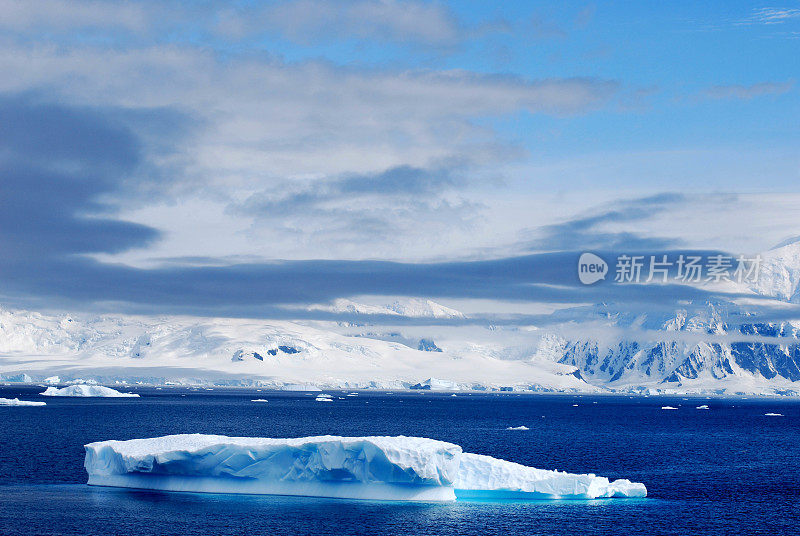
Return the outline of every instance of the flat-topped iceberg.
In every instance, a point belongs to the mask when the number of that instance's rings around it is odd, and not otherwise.
[[[429,439],[409,437],[348,437],[326,436],[290,439],[247,438],[192,434],[156,438],[98,442],[86,445],[85,467],[89,475],[89,485],[97,485],[180,491],[293,495],[369,499],[449,501],[455,498],[452,483],[456,479],[461,448],[453,444]]]
[[[29,401],[21,400],[17,398],[12,399],[4,398],[0,398],[0,406],[38,406],[45,406],[46,404],[45,402],[35,401]]]
[[[88,473],[90,485],[197,492],[292,495],[382,500],[452,501],[457,499],[590,499],[602,497],[643,497],[647,494],[644,485],[622,480],[611,482],[606,478],[537,469],[486,456],[464,453],[459,445],[425,438],[407,437],[354,437],[324,436],[289,439],[250,438],[192,434],[184,434],[156,438],[94,442],[86,445],[85,467]]]
[[[77,384],[63,388],[49,387],[40,395],[47,396],[80,397],[139,397],[139,394],[120,392],[109,387],[81,384]]]

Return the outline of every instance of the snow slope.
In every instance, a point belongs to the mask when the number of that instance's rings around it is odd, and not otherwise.
[[[201,492],[295,495],[361,499],[451,501],[457,498],[504,499],[510,498],[525,499],[559,498],[588,499],[603,497],[645,497],[645,486],[620,479],[612,483],[601,477],[540,470],[485,456],[463,453],[458,445],[424,438],[406,437],[353,437],[323,436],[292,439],[249,438],[186,434],[124,441],[105,441],[87,444],[85,462],[90,485]]]

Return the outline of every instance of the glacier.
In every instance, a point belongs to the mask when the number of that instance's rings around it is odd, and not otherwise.
[[[46,404],[45,402],[35,401],[29,401],[21,400],[17,398],[12,399],[4,398],[0,398],[0,406],[32,406],[30,407],[39,406],[45,406]]]
[[[139,394],[129,393],[124,393],[111,388],[101,386],[81,384],[76,384],[63,388],[49,387],[40,395],[44,396],[79,397],[139,397]]]
[[[89,485],[175,491],[308,496],[339,498],[405,501],[503,500],[508,499],[589,499],[619,497],[646,497],[645,485],[624,480],[611,481],[591,474],[576,474],[538,469],[482,455],[465,453],[455,444],[426,438],[369,436],[361,437],[322,436],[288,439],[232,437],[198,434],[182,434],[162,437],[121,441],[111,440],[87,444],[85,462]]]

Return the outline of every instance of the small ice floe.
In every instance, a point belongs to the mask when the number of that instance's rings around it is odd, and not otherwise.
[[[359,395],[355,393],[349,393],[351,394],[347,394],[346,397],[356,397]]]
[[[323,393],[316,396],[315,401],[320,402],[333,402],[332,395],[331,395]]]
[[[572,407],[577,407],[580,405],[576,404],[573,404]]]
[[[10,399],[4,398],[0,398],[0,406],[29,406],[33,407],[45,406],[46,404],[45,402],[33,401],[29,401],[19,400],[18,398]]]
[[[697,410],[708,410],[710,409],[708,405],[701,405],[696,407]]]
[[[662,406],[661,409],[664,410],[675,410],[679,409],[677,407],[669,406]]]
[[[252,399],[251,402],[261,402],[265,403],[269,401],[266,399]]]
[[[523,425],[519,426],[513,427],[507,427],[506,430],[513,431],[527,431],[530,429],[529,428]]]
[[[777,417],[783,417],[783,414],[779,413],[765,413],[764,416]]]

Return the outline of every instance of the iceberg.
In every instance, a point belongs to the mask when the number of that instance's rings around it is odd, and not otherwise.
[[[40,395],[47,396],[80,397],[139,397],[139,394],[129,393],[124,393],[107,387],[82,384],[71,385],[71,386],[59,389],[55,387],[49,387]]]
[[[324,436],[293,439],[248,438],[194,434],[183,434],[156,438],[98,442],[86,445],[85,467],[89,475],[88,484],[93,485],[179,491],[312,496],[323,497],[388,500],[452,501],[455,497],[452,484],[456,478],[461,447],[453,444],[429,439],[410,437],[350,437]]]
[[[538,469],[482,455],[463,453],[461,447],[451,443],[419,437],[355,437],[323,436],[288,439],[233,437],[197,434],[183,434],[155,438],[96,442],[85,445],[85,464],[89,485],[194,492],[287,495],[379,500],[426,501],[531,499],[592,499],[604,497],[646,497],[646,486],[625,480],[610,482],[607,478]]]
[[[12,399],[4,398],[0,398],[0,406],[37,406],[37,407],[46,405],[46,402],[34,401],[28,401],[20,400],[17,398]]]
[[[620,497],[646,497],[646,489],[643,484],[622,480],[611,481],[603,477],[598,477],[593,474],[574,474],[558,471],[539,469],[483,455],[463,453],[461,457],[457,480],[454,484],[456,497],[460,499],[489,499],[493,500],[512,499],[590,499]]]

